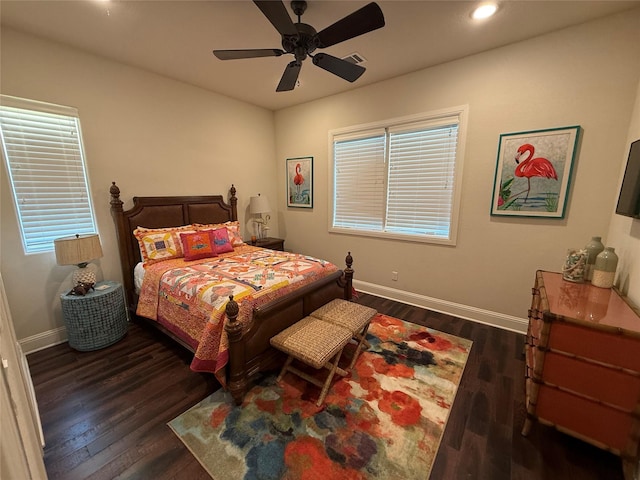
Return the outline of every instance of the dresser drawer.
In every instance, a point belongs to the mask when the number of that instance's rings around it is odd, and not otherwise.
[[[640,340],[626,336],[586,328],[566,322],[553,322],[548,345],[550,349],[575,355],[611,365],[620,367],[640,372]]]
[[[544,358],[544,366],[540,380],[589,397],[617,407],[629,412],[633,411],[640,402],[640,377],[621,371],[552,352],[547,352]]]
[[[598,445],[614,449],[617,453],[624,452],[633,431],[634,421],[633,417],[629,414],[545,385],[541,385],[538,393],[536,413],[539,419],[548,421],[555,426],[567,429],[571,433],[576,434],[592,441]]]

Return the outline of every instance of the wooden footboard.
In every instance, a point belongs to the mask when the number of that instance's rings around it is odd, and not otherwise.
[[[283,355],[270,346],[270,338],[308,315],[321,306],[336,298],[351,300],[353,272],[351,267],[353,261],[350,252],[346,258],[345,272],[339,271],[289,295],[254,309],[252,321],[248,327],[243,327],[236,320],[240,308],[231,295],[226,308],[227,320],[225,327],[228,334],[229,342],[228,387],[236,403],[240,404],[252,380],[261,372],[281,368],[284,359]]]

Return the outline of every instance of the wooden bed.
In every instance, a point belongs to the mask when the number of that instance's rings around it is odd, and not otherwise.
[[[353,274],[351,253],[346,256],[346,268],[305,286],[287,295],[255,308],[249,325],[241,326],[236,320],[240,308],[231,296],[225,310],[227,319],[224,326],[229,340],[229,359],[226,372],[227,387],[236,403],[240,403],[252,381],[260,372],[279,369],[284,360],[282,355],[269,345],[270,338],[334,298],[351,299]],[[111,201],[111,211],[115,224],[127,306],[133,318],[142,318],[135,315],[138,299],[134,284],[134,268],[141,260],[138,242],[132,232],[139,226],[150,228],[173,227],[197,223],[202,224],[221,223],[238,220],[236,190],[232,184],[227,202],[222,195],[133,197],[133,207],[125,212],[120,196],[120,189],[114,181],[110,187]],[[189,349],[193,351],[189,345],[154,321],[146,321]]]

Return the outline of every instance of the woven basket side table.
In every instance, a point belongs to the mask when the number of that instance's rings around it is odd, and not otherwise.
[[[114,281],[103,281],[96,284],[96,290],[89,293],[84,296],[78,296],[65,294],[61,295],[61,299],[63,318],[67,331],[69,345],[73,348],[80,351],[90,351],[106,347],[119,341],[127,332],[128,322],[122,285]]]

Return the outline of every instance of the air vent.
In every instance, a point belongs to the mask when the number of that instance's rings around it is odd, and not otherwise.
[[[358,53],[354,53],[342,58],[342,59],[354,64],[361,64],[366,62],[367,61],[363,56]]]

